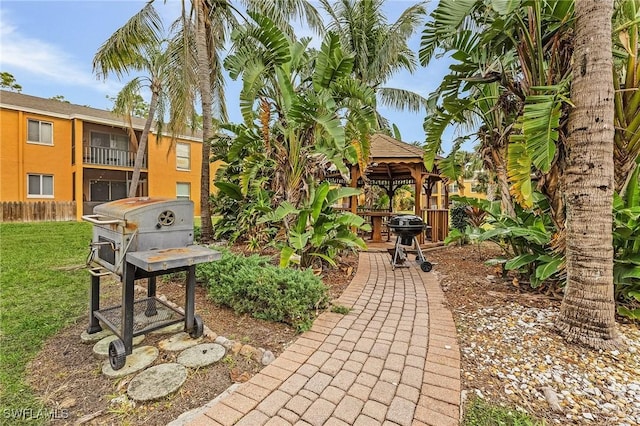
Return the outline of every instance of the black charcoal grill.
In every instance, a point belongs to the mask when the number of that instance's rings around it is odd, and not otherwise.
[[[432,268],[432,264],[426,260],[419,245],[418,237],[425,229],[426,225],[420,217],[413,215],[398,215],[392,217],[389,221],[388,226],[393,233],[397,235],[395,246],[391,254],[392,258],[391,262],[393,270],[397,267],[408,267],[407,259],[408,257],[407,250],[403,246],[414,246],[417,253],[416,260],[420,262],[421,270],[428,273]]]
[[[201,318],[194,313],[195,289],[195,264],[217,260],[222,256],[219,252],[193,244],[193,202],[189,200],[137,197],[113,201],[94,207],[94,214],[82,218],[94,225],[90,254],[87,262],[92,276],[88,333],[92,334],[102,330],[101,323],[111,329],[120,338],[110,343],[109,358],[112,369],[117,370],[124,366],[127,355],[131,354],[133,337],[170,325],[184,321],[184,328],[194,339],[203,335],[203,324]],[[156,297],[156,276],[186,271],[187,277],[184,313]],[[122,283],[122,305],[100,309],[100,277],[115,274]],[[147,298],[134,300],[134,281],[147,278]]]

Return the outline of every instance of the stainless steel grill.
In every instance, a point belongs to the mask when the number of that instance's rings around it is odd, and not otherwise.
[[[93,215],[85,215],[82,219],[94,224],[93,231],[91,260],[94,264],[122,277],[126,253],[188,246],[193,244],[193,202],[189,200],[140,197],[142,198],[127,198],[106,203],[95,207]]]
[[[195,264],[217,260],[221,257],[219,252],[193,244],[193,203],[189,200],[167,199],[142,197],[122,199],[97,206],[93,215],[82,216],[84,220],[94,224],[90,255],[88,261],[92,278],[88,334],[102,330],[101,323],[111,329],[120,339],[113,341],[109,348],[109,358],[112,368],[116,370],[124,366],[127,355],[131,354],[133,337],[169,325],[184,321],[186,330],[195,339],[203,334],[202,320],[194,313],[195,291]],[[156,276],[175,272],[187,271],[187,280],[184,313],[156,298]],[[112,274],[117,275],[122,283],[122,305],[100,309],[100,277]],[[147,278],[147,298],[134,301],[134,281]]]
[[[403,246],[414,246],[416,253],[416,259],[420,264],[422,271],[427,272],[431,271],[432,265],[424,256],[419,244],[418,237],[427,227],[423,220],[419,217],[414,215],[398,215],[391,218],[388,225],[392,232],[397,235],[395,246],[391,254],[392,269],[401,266],[408,266],[406,262],[408,258],[407,250]]]

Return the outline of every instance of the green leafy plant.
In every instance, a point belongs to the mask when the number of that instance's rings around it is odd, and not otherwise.
[[[520,206],[515,205],[515,217],[502,213],[500,203],[466,197],[452,196],[453,200],[467,205],[477,211],[481,210],[485,212],[486,229],[482,227],[467,228],[467,232],[472,232],[470,238],[480,241],[490,241],[499,245],[505,252],[507,259],[497,259],[496,262],[503,263],[505,270],[517,271],[528,278],[532,287],[537,288],[544,282],[548,280],[556,283],[563,282],[563,256],[555,253],[552,247],[552,239],[556,230],[548,211],[549,207],[546,197],[539,193],[533,193],[534,209],[525,209]],[[448,238],[454,238],[453,231]]]
[[[480,398],[474,398],[467,404],[462,423],[463,426],[533,426],[544,425],[544,423],[536,420],[526,414],[509,407],[503,407],[490,404]]]
[[[636,168],[627,186],[623,198],[617,194],[614,197],[614,227],[613,231],[614,257],[614,282],[616,299],[618,303],[617,310],[618,314],[634,320],[640,320],[640,219],[640,199],[639,168]]]
[[[270,258],[254,255],[247,257],[224,251],[222,257],[219,261],[198,265],[197,272],[198,279],[207,283],[209,297],[213,302],[230,307],[236,312],[242,314],[246,313],[260,319],[290,324],[300,331],[309,330],[318,310],[328,307],[328,290],[318,277],[308,270],[304,271],[289,269],[282,269],[270,264]]]
[[[280,266],[285,267],[292,263],[296,263],[303,267],[310,267],[315,259],[326,262],[332,266],[336,265],[334,258],[342,250],[366,247],[364,241],[354,233],[352,229],[370,230],[370,226],[364,223],[364,218],[349,212],[335,211],[331,206],[340,199],[360,194],[360,190],[341,187],[331,189],[328,182],[323,182],[316,187],[312,182],[309,186],[310,195],[309,200],[301,208],[297,208],[287,201],[282,202],[277,209],[261,218],[257,223],[264,223],[268,222],[282,224],[286,232],[287,236],[281,251]]]
[[[345,315],[349,313],[351,309],[343,305],[332,305],[330,310],[332,311],[330,312],[337,313],[343,315]]]

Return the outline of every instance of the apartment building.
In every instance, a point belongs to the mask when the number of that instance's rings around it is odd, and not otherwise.
[[[127,196],[136,153],[136,146],[129,136],[124,118],[108,111],[7,91],[0,91],[0,201],[30,202],[37,201],[76,201],[78,221],[83,214],[91,214],[95,205]],[[149,137],[147,152],[141,174],[138,196],[193,199],[196,216],[200,211],[201,134],[185,135],[173,140],[168,136],[159,137],[152,131]],[[134,118],[133,127],[139,140],[144,126],[144,119]],[[211,166],[211,179],[219,165],[214,162]]]

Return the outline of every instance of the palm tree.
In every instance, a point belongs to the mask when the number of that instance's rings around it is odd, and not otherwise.
[[[116,30],[104,44],[100,47],[93,60],[93,68],[100,78],[106,78],[108,74],[114,72],[119,78],[130,72],[138,71],[145,72],[148,76],[135,78],[125,85],[116,98],[114,112],[121,114],[128,118],[130,138],[136,143],[137,149],[132,177],[128,193],[128,197],[134,197],[137,192],[139,179],[144,159],[149,134],[153,121],[157,119],[157,135],[161,137],[164,109],[164,100],[163,89],[166,79],[170,78],[171,73],[167,67],[167,59],[160,36],[163,28],[159,17],[151,2],[147,4],[138,13],[131,18],[120,28]],[[136,136],[131,123],[132,113],[139,99],[140,90],[144,85],[148,86],[152,94],[146,121],[139,141],[136,141]]]
[[[187,84],[174,92],[173,105],[178,105],[181,111],[175,110],[172,121],[179,125],[182,121],[177,117],[192,116],[196,108],[195,99],[198,94],[201,102],[203,140],[202,151],[201,188],[201,240],[206,241],[213,239],[210,202],[210,179],[209,164],[211,160],[211,141],[216,132],[216,124],[227,121],[223,71],[221,53],[224,49],[230,30],[238,26],[236,16],[242,14],[227,0],[191,0],[191,8],[182,0],[182,13],[174,26],[177,30],[177,38],[182,40],[177,46],[174,59],[183,71],[183,80]],[[314,28],[318,27],[319,18],[314,8],[306,0],[243,0],[248,10],[260,10],[282,22],[292,16],[307,18]]]
[[[575,108],[570,111],[568,145],[571,152],[566,177],[567,217],[567,243],[566,256],[567,282],[557,327],[567,340],[587,345],[597,349],[615,348],[620,342],[615,323],[615,307],[613,282],[612,209],[614,182],[613,150],[614,146],[614,90],[612,74],[611,20],[614,0],[577,0],[575,7],[576,17],[571,98]]]
[[[327,0],[319,1],[331,20],[327,28],[337,33],[345,52],[354,55],[353,77],[374,89],[381,103],[392,108],[417,112],[425,111],[427,100],[420,95],[412,91],[384,86],[395,73],[402,70],[415,71],[417,64],[414,52],[408,47],[408,40],[421,24],[426,13],[425,3],[421,2],[406,9],[395,22],[389,24],[383,10],[384,0],[339,0],[332,3]],[[389,128],[388,121],[379,115],[378,120],[379,128]]]

